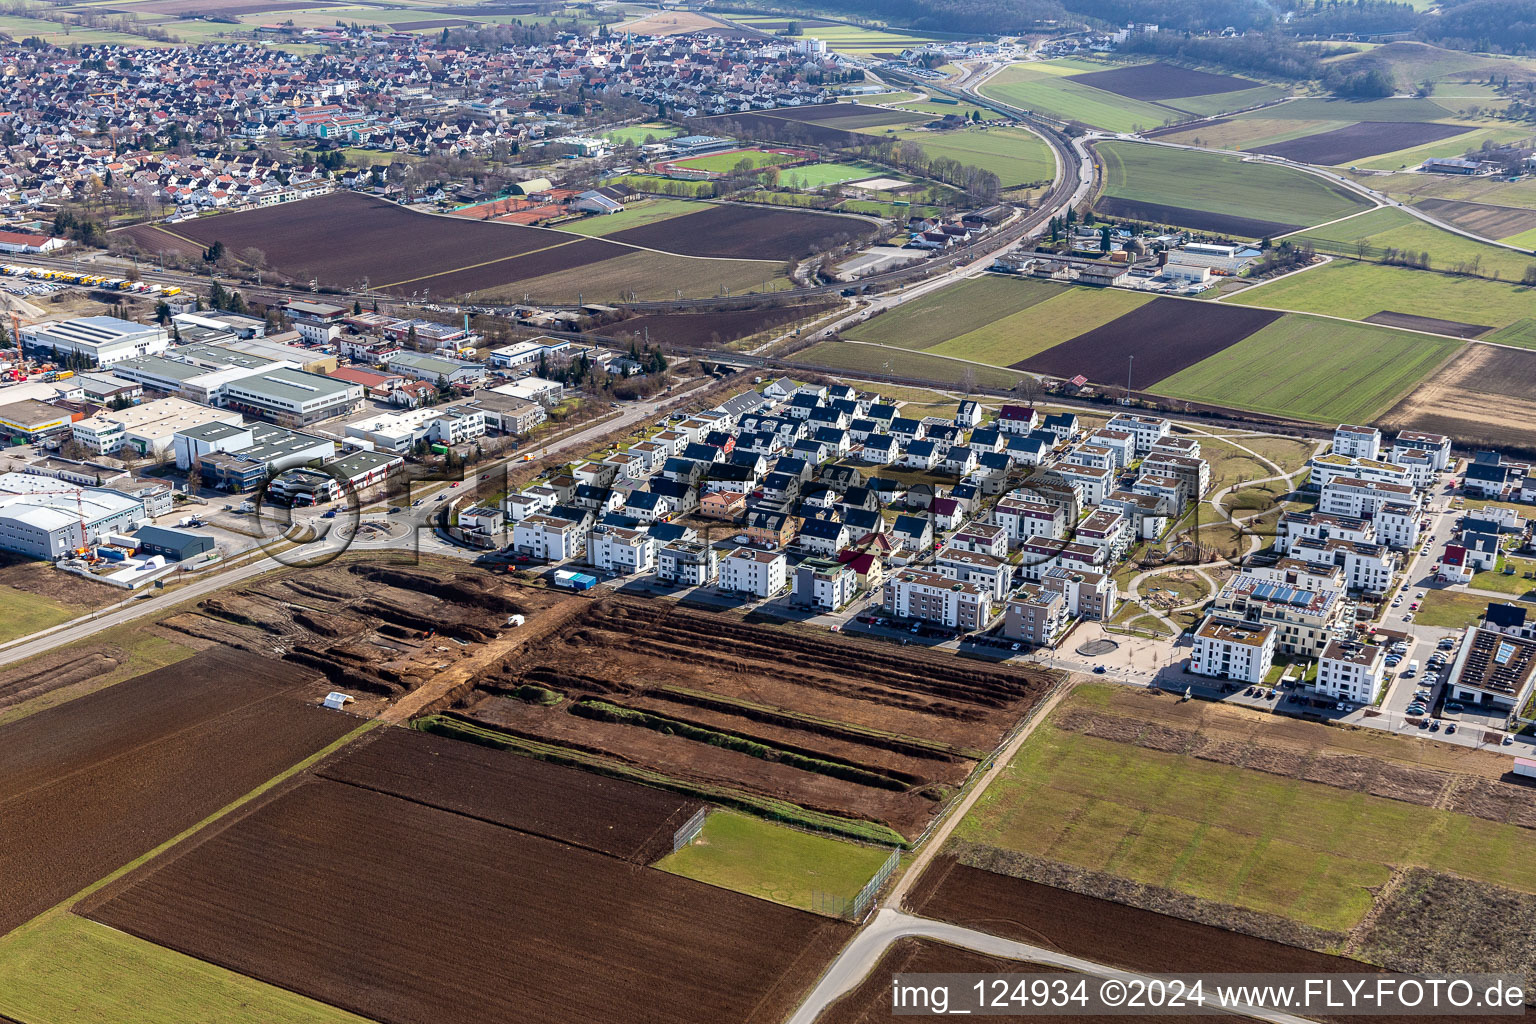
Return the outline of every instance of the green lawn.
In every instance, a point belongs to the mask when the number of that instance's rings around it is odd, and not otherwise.
[[[1026,375],[1013,371],[939,357],[920,352],[841,342],[823,342],[793,356],[794,361],[819,368],[850,373],[886,373],[911,377],[946,385],[963,385],[968,375],[972,375],[976,384],[983,387],[1012,388]]]
[[[819,892],[847,901],[856,895],[889,856],[892,850],[860,845],[786,827],[760,818],[717,809],[710,814],[700,835],[689,845],[655,863],[659,869],[722,888],[808,911],[817,909],[812,893]]]
[[[1536,591],[1536,581],[1526,575],[1536,570],[1536,560],[1522,558],[1511,556],[1506,556],[1501,559],[1500,569],[1513,568],[1516,572],[1512,575],[1508,575],[1501,571],[1488,571],[1476,573],[1468,585],[1474,589],[1494,591],[1510,595],[1516,598],[1525,599]]]
[[[716,153],[675,161],[676,166],[687,169],[715,172],[728,172],[744,161],[749,163],[754,167],[761,167],[792,162],[800,158],[790,154],[772,153],[749,149]]]
[[[1167,106],[1117,95],[1072,81],[1067,77],[1042,70],[1031,64],[1012,66],[1000,72],[980,87],[983,95],[1009,105],[1065,121],[1075,121],[1113,132],[1139,131],[1186,119],[1186,115]]]
[[[715,185],[710,181],[693,181],[668,178],[660,175],[638,174],[625,174],[612,179],[613,183],[626,185],[641,192],[669,194],[675,192],[679,194],[713,196]]]
[[[20,928],[0,941],[0,1013],[26,1024],[236,1024],[367,1024],[366,1019],[65,912]]]
[[[788,187],[815,190],[846,182],[877,177],[898,177],[872,165],[852,163],[814,163],[781,171],[779,182],[781,187]]]
[[[1368,422],[1388,409],[1465,344],[1461,342],[1369,325],[1344,323],[1299,315],[1287,315],[1226,349],[1154,385],[1156,392],[1172,397],[1231,406],[1279,415],[1330,422]]]
[[[1462,628],[1476,625],[1482,619],[1491,598],[1449,590],[1430,590],[1420,604],[1420,608],[1415,614],[1415,621],[1417,625],[1449,628]],[[1532,606],[1532,612],[1536,614],[1536,606]]]
[[[1245,162],[1241,157],[1128,142],[1105,142],[1096,147],[1104,172],[1105,195],[1129,200],[1287,224],[1310,225],[1342,217],[1369,207],[1368,202],[1339,185],[1299,170],[1267,163]]]
[[[1048,724],[1033,735],[956,830],[957,838],[1009,849],[1283,917],[1325,930],[1344,931],[1357,924],[1372,904],[1368,887],[1383,885],[1394,866],[1422,866],[1536,893],[1536,835],[1519,827],[1063,731]]]
[[[1357,320],[1387,311],[1503,328],[1531,316],[1536,289],[1476,278],[1462,277],[1350,260],[1336,260],[1331,264],[1244,291],[1225,302],[1317,313]]]
[[[1536,258],[1502,247],[1479,242],[1433,226],[1402,210],[1394,208],[1381,208],[1289,237],[1311,242],[1318,251],[1355,256],[1362,241],[1367,248],[1367,258],[1380,258],[1381,252],[1373,256],[1370,250],[1397,249],[1415,253],[1428,252],[1431,269],[1448,270],[1464,267],[1470,269],[1476,260],[1476,273],[1486,277],[1498,276],[1504,281],[1520,281],[1528,268],[1536,266]]]
[[[0,618],[0,644],[15,639],[69,620],[85,613],[87,608],[67,605],[48,597],[7,586],[0,586],[0,607],[4,607],[4,614]]]
[[[944,157],[997,174],[1004,186],[1052,180],[1055,175],[1055,157],[1047,145],[1035,134],[1023,128],[966,128],[947,131],[900,129],[890,132],[872,130],[868,133],[918,146],[931,158]]]
[[[1489,342],[1526,348],[1536,349],[1536,318],[1526,318],[1485,336],[1481,339]]]
[[[653,137],[657,142],[672,138],[681,133],[681,129],[671,125],[660,123],[645,123],[637,125],[628,126],[603,132],[602,137],[617,145],[627,143],[641,145],[649,138]]]
[[[560,223],[558,229],[590,236],[600,236],[704,210],[706,207],[697,202],[681,199],[659,198],[630,204],[621,212],[604,215],[590,215],[581,219]]]
[[[1028,282],[1038,288],[1049,288],[1046,299],[1019,312],[962,334],[926,350],[935,354],[952,356],[1003,366],[1014,364],[1122,316],[1150,300],[1151,295],[1125,290],[1067,286],[1038,282]]]
[[[1062,286],[1033,280],[989,275],[965,280],[894,308],[843,333],[846,338],[909,349],[927,349],[968,332],[985,328],[1033,305],[1061,294]]]

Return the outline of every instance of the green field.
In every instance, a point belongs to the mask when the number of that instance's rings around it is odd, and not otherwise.
[[[934,354],[951,356],[1004,366],[1019,362],[1115,319],[1150,301],[1151,295],[1120,289],[1101,289],[1079,286],[1065,286],[1044,282],[1015,282],[1033,284],[1036,288],[1050,289],[1045,300],[995,322],[973,329],[927,349]]]
[[[1282,118],[1287,119],[1354,122],[1366,121],[1391,122],[1442,121],[1451,119],[1451,112],[1428,99],[1398,98],[1363,100],[1305,98],[1240,115],[1244,119]]]
[[[1477,625],[1482,619],[1489,603],[1498,599],[1455,591],[1441,590],[1429,590],[1415,615],[1415,621],[1417,625],[1447,628],[1462,628]],[[1532,605],[1528,614],[1536,614],[1536,605]]]
[[[626,185],[639,191],[653,193],[668,193],[668,189],[677,191],[681,194],[709,196],[713,194],[715,187],[712,181],[693,181],[669,178],[659,175],[637,174],[625,174],[612,179],[612,183]]]
[[[955,838],[1011,850],[1285,918],[1328,931],[1343,932],[1358,924],[1372,904],[1369,888],[1384,884],[1395,867],[1420,866],[1536,893],[1536,836],[1517,826],[1064,731],[1047,722],[1029,740],[958,827]]]
[[[1347,323],[1289,314],[1220,352],[1156,384],[1153,390],[1171,397],[1254,410],[1284,416],[1330,422],[1368,422],[1384,412],[1463,346],[1461,342],[1369,325]]]
[[[1525,600],[1530,595],[1536,595],[1536,585],[1527,574],[1536,571],[1536,561],[1510,556],[1502,556],[1498,570],[1477,572],[1468,585],[1471,589],[1494,591]],[[1506,574],[1501,570],[1512,567],[1515,571],[1513,575]]]
[[[1052,181],[1056,172],[1054,155],[1045,142],[1032,132],[1022,128],[967,128],[950,131],[933,131],[906,129],[877,133],[882,137],[917,145],[931,158],[944,157],[997,174],[1005,187],[1024,183]]]
[[[658,198],[629,205],[621,212],[603,215],[592,215],[576,220],[559,223],[559,229],[589,236],[600,236],[705,210],[706,206],[694,201],[682,199]]]
[[[779,179],[779,186],[809,190],[817,190],[846,182],[877,177],[899,177],[874,166],[855,163],[815,163],[783,170]]]
[[[890,855],[890,849],[860,845],[795,829],[731,811],[716,810],[709,814],[701,834],[689,845],[657,862],[654,867],[708,884],[804,910],[817,910],[813,893],[823,893],[841,900],[851,900]]]
[[[888,31],[838,23],[829,25],[803,25],[802,37],[824,40],[829,49],[857,56],[888,52],[895,53],[908,47],[938,41],[938,36],[900,31]],[[723,13],[722,17],[731,22],[750,27],[766,24],[781,25],[787,21],[803,21],[807,19],[784,15],[771,15]]]
[[[603,132],[602,137],[617,145],[627,143],[641,146],[649,137],[659,141],[672,138],[681,133],[681,129],[671,125],[660,123],[646,123],[637,125],[628,126]]]
[[[1137,143],[1107,142],[1096,146],[1103,168],[1106,195],[1128,200],[1286,224],[1315,224],[1341,217],[1369,207],[1368,201],[1331,182],[1305,172],[1268,163],[1246,162],[1240,157]]]
[[[794,361],[836,372],[890,374],[911,377],[946,385],[963,385],[969,375],[979,387],[1012,388],[1026,375],[1013,371],[936,356],[927,353],[888,348],[867,344],[852,344],[844,342],[823,342],[793,356]]]
[[[364,1018],[137,938],[69,913],[58,913],[18,929],[0,941],[0,1014],[27,1024],[253,1024],[367,1024]]]
[[[1531,316],[1536,289],[1485,280],[1349,260],[1336,260],[1330,264],[1243,291],[1224,302],[1307,312],[1360,320],[1385,310],[1466,323],[1504,327]]]
[[[1450,270],[1462,266],[1470,270],[1475,260],[1477,275],[1509,281],[1520,281],[1528,269],[1536,265],[1536,258],[1501,246],[1490,245],[1441,229],[1397,208],[1381,208],[1289,237],[1292,241],[1307,240],[1321,252],[1356,256],[1359,242],[1378,250],[1392,249],[1429,253],[1431,269]]]
[[[1274,86],[1257,84],[1253,87],[1235,91],[1169,99],[1161,103],[1190,114],[1202,116],[1212,116],[1228,111],[1237,110],[1263,103],[1273,102],[1290,94],[1289,89]]]
[[[968,279],[900,305],[844,332],[845,338],[908,349],[926,349],[971,331],[981,329],[1033,305],[1060,294],[1061,285],[989,275]]]
[[[1480,339],[1488,342],[1525,348],[1536,349],[1536,318],[1527,318],[1484,336]]]
[[[793,162],[801,158],[791,154],[773,153],[748,149],[709,154],[676,161],[675,166],[686,169],[722,173],[731,171],[745,161],[755,168]]]
[[[0,585],[0,606],[6,610],[0,621],[0,644],[50,627],[69,620],[85,613],[87,608],[68,605],[48,597],[7,586]]]
[[[1390,171],[1412,169],[1431,157],[1445,158],[1461,156],[1465,152],[1480,148],[1484,142],[1499,144],[1521,142],[1529,139],[1532,133],[1527,129],[1498,126],[1484,126],[1465,133],[1409,149],[1397,151],[1361,160],[1354,165],[1360,168]]]
[[[983,84],[980,91],[985,96],[1019,108],[1065,121],[1075,121],[1112,132],[1130,132],[1153,128],[1185,119],[1186,115],[1170,107],[1121,96],[1068,80],[1065,76],[1044,71],[1032,64],[1008,67]]]
[[[974,104],[940,98],[929,97],[924,99],[893,104],[903,110],[909,110],[930,115],[937,119],[953,114],[969,119],[978,113],[983,120],[998,116],[995,112]]]

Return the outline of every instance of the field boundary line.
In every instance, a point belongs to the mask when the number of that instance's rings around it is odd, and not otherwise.
[[[585,236],[574,236],[568,240],[528,251],[451,269],[399,281],[376,285],[374,289],[386,289],[430,279],[434,277],[476,269],[494,264],[554,250],[574,243]]]
[[[1275,236],[1274,240],[1286,239],[1294,235],[1302,234],[1365,215],[1373,212],[1380,207],[1358,211],[1354,213],[1309,227],[1303,227],[1281,235]]]

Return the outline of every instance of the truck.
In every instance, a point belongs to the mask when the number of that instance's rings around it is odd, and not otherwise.
[[[1403,674],[1403,678],[1410,678],[1416,676],[1419,670],[1419,662],[1416,660],[1410,660],[1407,668]]]
[[[554,582],[556,586],[578,591],[582,591],[590,589],[598,583],[597,577],[587,574],[566,570],[556,570],[554,574]]]

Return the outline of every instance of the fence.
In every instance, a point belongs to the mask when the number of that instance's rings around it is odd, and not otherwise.
[[[854,922],[862,921],[873,905],[876,895],[900,862],[901,850],[892,850],[890,854],[866,884],[851,898],[816,890],[811,891],[813,912]]]
[[[707,816],[708,807],[701,807],[674,833],[672,848],[674,854],[687,845],[701,832]]]

